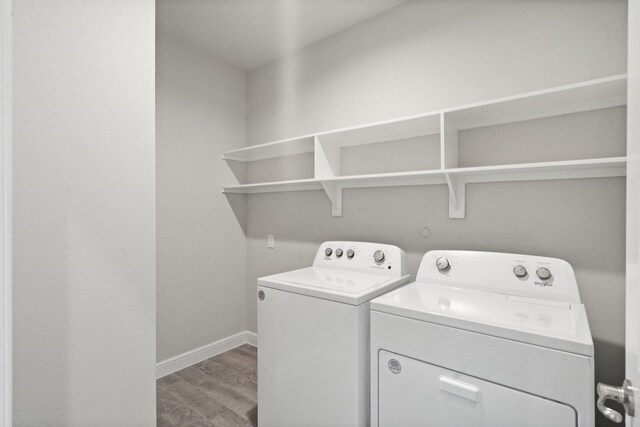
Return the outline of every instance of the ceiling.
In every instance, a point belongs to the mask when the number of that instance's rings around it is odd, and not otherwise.
[[[158,31],[172,36],[183,42],[196,46],[223,60],[245,70],[251,70],[286,55],[356,24],[406,1],[407,0],[157,0],[157,27]]]

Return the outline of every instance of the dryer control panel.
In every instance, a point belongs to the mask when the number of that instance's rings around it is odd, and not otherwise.
[[[434,250],[425,254],[419,268],[416,281],[428,284],[435,284],[463,289],[473,289],[519,297],[523,297],[569,303],[580,303],[579,292],[573,269],[566,261],[560,259],[527,255],[469,251],[442,251]]]
[[[384,275],[392,277],[399,277],[408,274],[408,270],[404,251],[397,246],[366,242],[336,241],[329,241],[322,244],[319,249],[314,260],[313,266],[322,268],[343,269],[368,273]]]

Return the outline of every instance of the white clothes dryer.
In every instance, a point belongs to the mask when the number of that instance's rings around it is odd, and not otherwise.
[[[573,268],[561,259],[510,254],[458,251],[430,251],[423,257],[415,282],[371,301],[371,426],[436,426],[440,427],[499,426],[537,427],[542,426],[594,426],[594,349],[585,309],[581,303]]]

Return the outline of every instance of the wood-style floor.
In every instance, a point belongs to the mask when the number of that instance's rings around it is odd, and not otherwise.
[[[227,427],[233,426],[248,427],[257,425],[257,348],[245,344],[239,347],[157,380],[157,423],[158,427],[169,426],[204,426]]]

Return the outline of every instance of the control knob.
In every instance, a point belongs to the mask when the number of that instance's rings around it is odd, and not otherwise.
[[[343,254],[343,250],[341,249],[336,249],[335,253],[336,257],[340,258]]]
[[[347,256],[347,258],[351,259],[353,258],[355,254],[353,250],[351,249],[349,249],[346,254]]]
[[[538,277],[543,280],[546,280],[550,278],[551,277],[551,273],[550,270],[544,267],[539,267],[536,272]]]
[[[385,255],[383,251],[379,250],[376,250],[373,256],[374,260],[376,263],[380,263],[384,262],[385,258]]]
[[[439,257],[436,261],[436,265],[438,269],[440,272],[444,272],[448,271],[451,267],[449,260],[446,257],[442,256],[443,257]]]
[[[514,267],[513,271],[516,277],[521,278],[522,278],[528,275],[526,268],[525,267],[521,265],[516,265],[518,266]]]
[[[325,250],[325,254],[327,257],[331,256],[332,252],[333,252],[331,248],[326,248]]]

